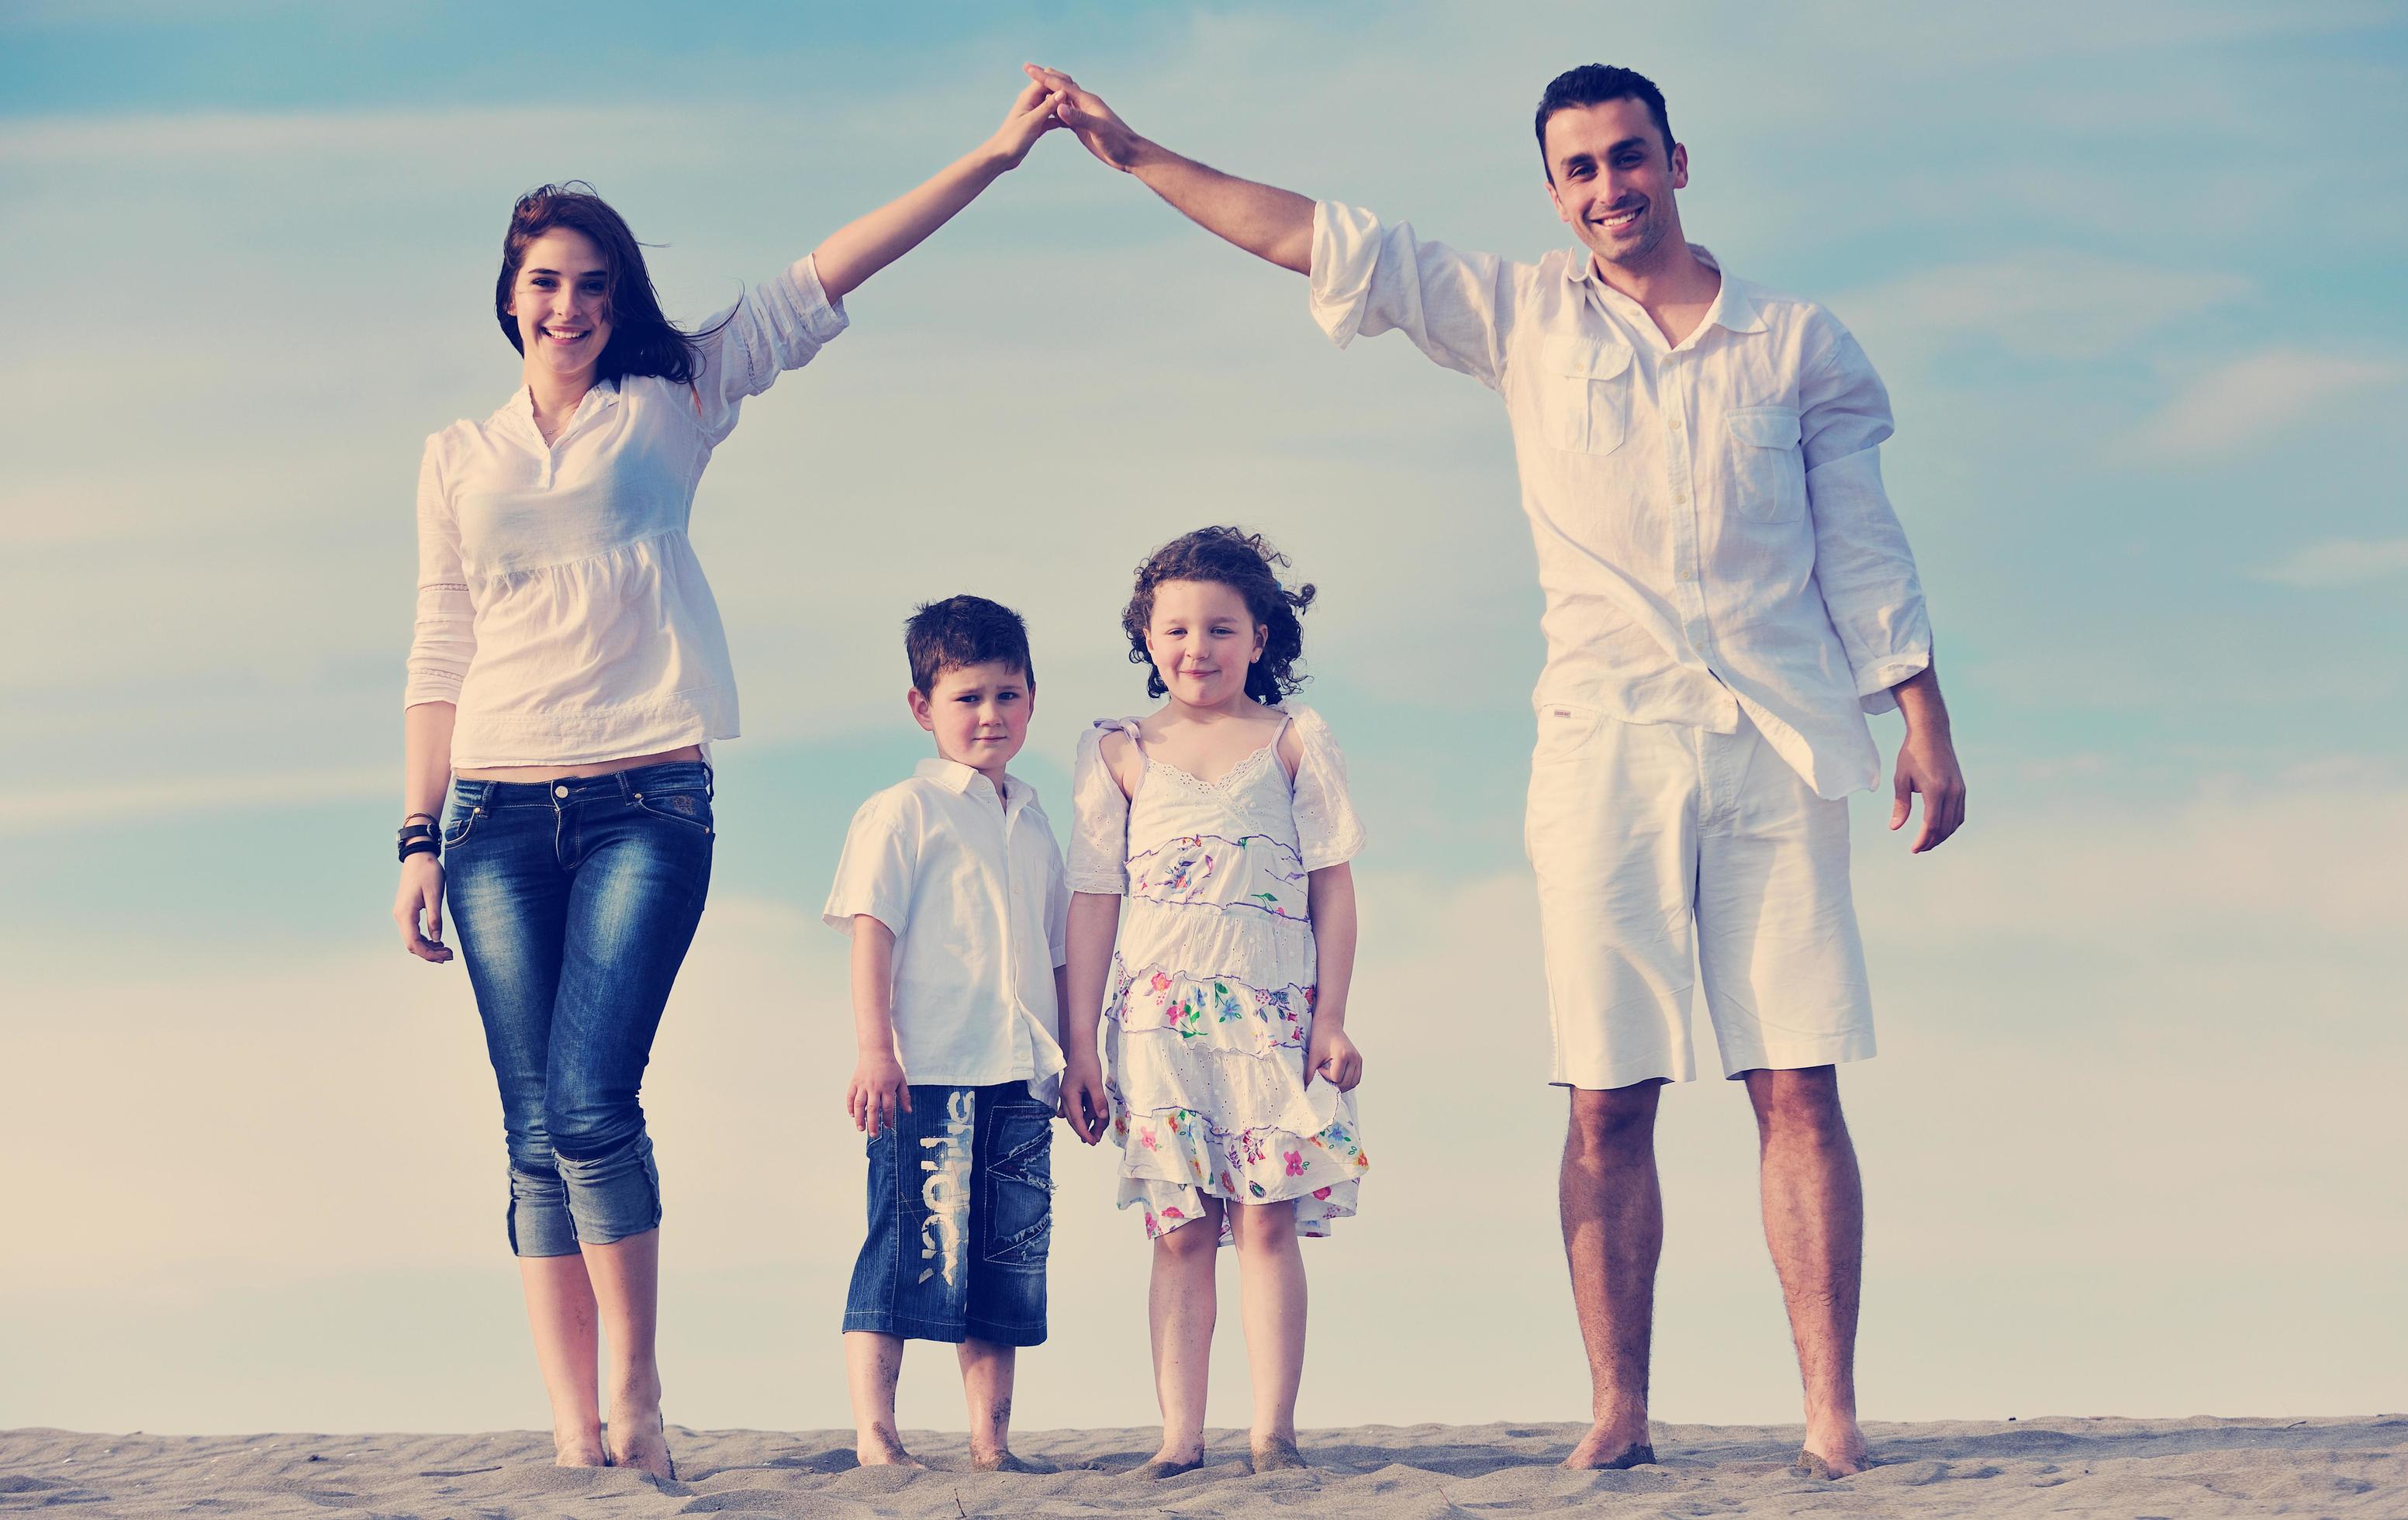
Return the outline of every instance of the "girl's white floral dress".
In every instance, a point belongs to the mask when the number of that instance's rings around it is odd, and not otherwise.
[[[1118,945],[1105,990],[1104,1067],[1114,1140],[1124,1152],[1118,1205],[1141,1204],[1150,1239],[1197,1217],[1206,1196],[1249,1204],[1296,1199],[1298,1234],[1326,1236],[1331,1219],[1354,1215],[1359,1177],[1368,1167],[1352,1096],[1304,1071],[1317,981],[1315,943],[1308,908],[1308,873],[1352,859],[1364,835],[1347,795],[1344,761],[1326,723],[1312,709],[1290,703],[1280,710],[1299,738],[1300,762],[1292,781],[1278,753],[1279,735],[1210,784],[1145,753],[1135,720],[1099,720],[1082,737],[1074,771],[1076,824],[1068,869],[1071,891],[1125,896]],[[1125,796],[1100,754],[1104,734],[1119,730],[1136,746],[1144,765],[1135,796]]]

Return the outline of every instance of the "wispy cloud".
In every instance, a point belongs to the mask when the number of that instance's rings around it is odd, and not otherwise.
[[[2137,434],[2133,447],[2142,457],[2179,463],[2242,453],[2315,418],[2321,409],[2343,403],[2353,394],[2396,385],[2408,378],[2408,366],[2394,359],[2278,348],[2235,359],[2197,377]]]
[[[397,769],[390,766],[264,773],[193,774],[188,772],[109,783],[18,788],[0,795],[0,838],[106,824],[124,825],[169,814],[234,810],[282,802],[360,798],[397,789]]]
[[[2236,299],[2251,290],[2251,281],[2235,274],[2171,269],[2064,249],[2023,251],[1996,260],[1938,266],[1833,302],[1861,327],[1886,335],[1881,351],[1931,348],[1955,336],[1971,334],[1992,338],[2010,352],[2028,357],[2088,360],[2117,352],[2144,333],[2178,318]]]
[[[2282,561],[2258,571],[2257,578],[2303,589],[2352,585],[2408,575],[2408,537],[2386,539],[2330,538],[2301,547]]]

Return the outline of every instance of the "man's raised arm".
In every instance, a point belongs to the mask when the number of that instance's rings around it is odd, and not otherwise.
[[[1062,96],[1054,113],[1102,163],[1136,177],[1195,222],[1235,245],[1268,261],[1303,275],[1311,273],[1314,202],[1295,193],[1229,176],[1171,151],[1135,133],[1106,103],[1062,72],[1031,64],[1024,66],[1031,79]]]

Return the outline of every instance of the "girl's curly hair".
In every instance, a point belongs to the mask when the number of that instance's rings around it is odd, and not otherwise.
[[[1167,581],[1195,581],[1225,584],[1244,598],[1253,620],[1267,630],[1262,656],[1248,667],[1246,695],[1263,705],[1274,705],[1301,688],[1307,679],[1293,669],[1301,656],[1300,615],[1311,606],[1317,589],[1308,582],[1291,590],[1281,583],[1275,570],[1291,563],[1261,536],[1228,525],[1196,530],[1157,549],[1137,566],[1135,591],[1124,612],[1123,627],[1130,644],[1129,662],[1148,667],[1148,695],[1159,698],[1168,690],[1148,650],[1146,638],[1157,589]]]

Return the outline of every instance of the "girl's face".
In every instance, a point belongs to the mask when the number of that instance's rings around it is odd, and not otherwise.
[[[565,380],[592,371],[611,334],[606,298],[608,266],[598,247],[583,234],[567,228],[554,228],[529,243],[513,285],[509,312],[517,319],[526,364]]]
[[[1215,581],[1172,581],[1156,586],[1147,635],[1148,651],[1173,700],[1196,707],[1224,707],[1244,699],[1248,669],[1263,652],[1268,629],[1255,623],[1242,595],[1233,587]]]

